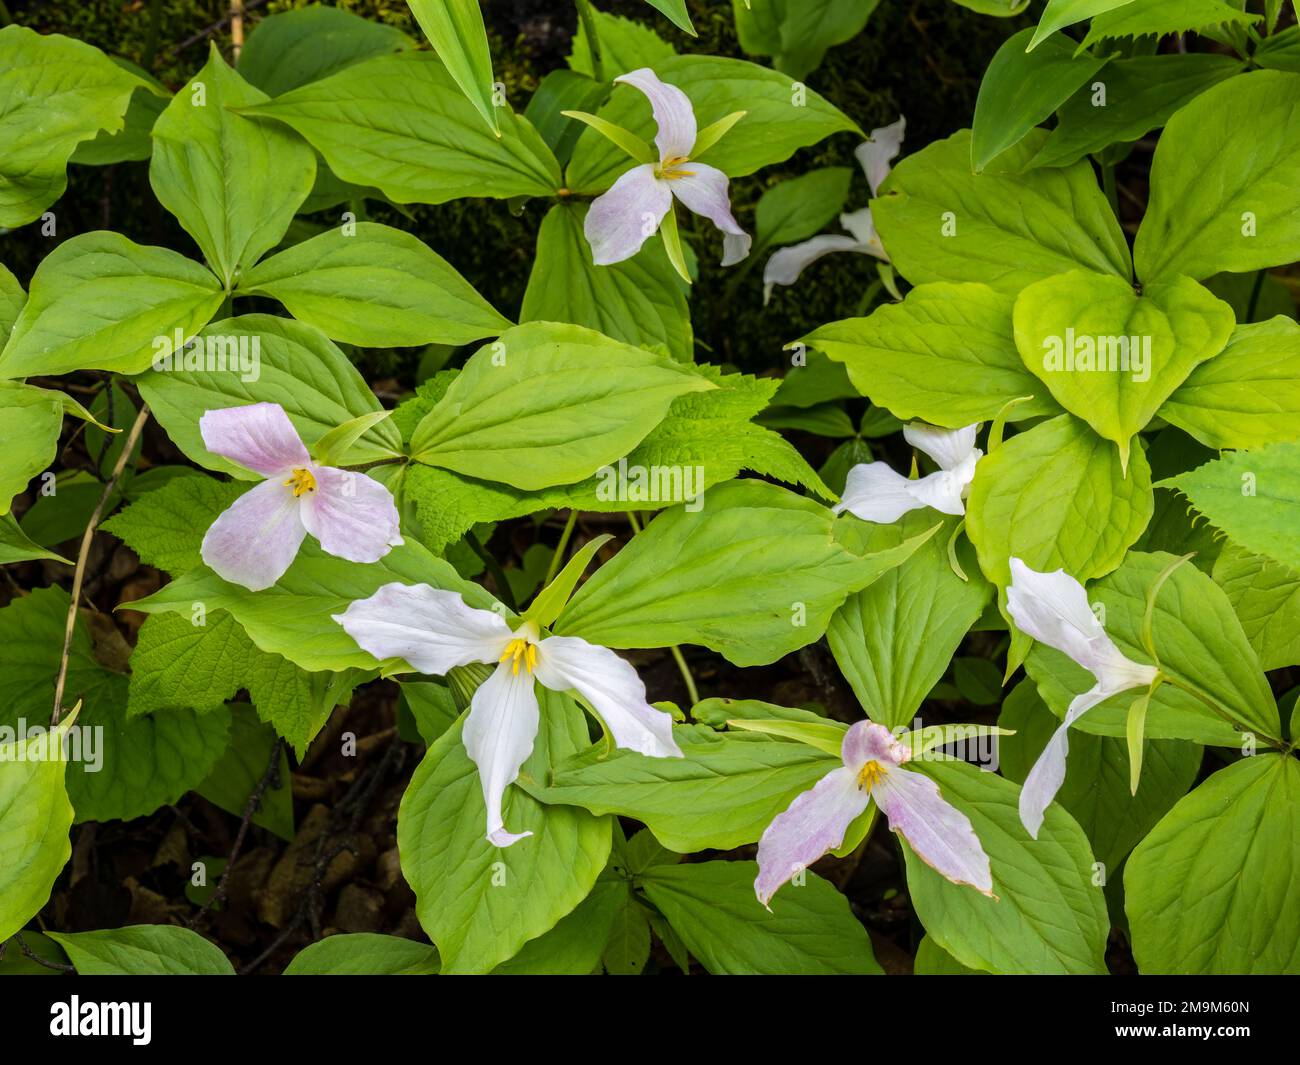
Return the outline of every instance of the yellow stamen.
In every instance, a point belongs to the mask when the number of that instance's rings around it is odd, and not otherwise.
[[[316,491],[316,480],[314,476],[307,468],[297,468],[292,471],[290,479],[284,482],[285,486],[292,487],[295,498],[300,497],[306,493]]]
[[[870,794],[873,787],[883,779],[886,773],[885,769],[876,761],[872,760],[867,762],[863,767],[858,776],[858,787]]]
[[[674,157],[660,163],[656,171],[656,176],[669,180],[674,180],[689,176],[694,176],[694,171],[680,169],[682,165],[689,161],[687,157]]]
[[[519,672],[521,660],[529,674],[533,672],[537,659],[537,652],[536,645],[523,638],[516,638],[508,643],[501,656],[499,661],[504,662],[512,659],[512,673],[517,676]]]

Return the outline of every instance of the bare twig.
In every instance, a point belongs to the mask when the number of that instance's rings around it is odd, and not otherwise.
[[[23,956],[41,966],[61,973],[76,973],[74,965],[53,962],[39,956],[26,944],[21,931],[13,936],[18,944]]]
[[[232,14],[228,13],[226,16],[171,48],[168,54],[173,56],[218,32],[231,20]],[[265,4],[268,0],[246,0],[243,4],[243,13],[245,14]]]
[[[231,0],[231,6],[230,19],[233,56],[237,62],[244,43],[244,12],[245,8],[243,0]]]

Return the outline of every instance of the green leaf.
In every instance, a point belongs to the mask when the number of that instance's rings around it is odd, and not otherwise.
[[[604,872],[586,899],[544,934],[527,942],[517,954],[492,970],[492,975],[589,975],[598,971],[604,950],[623,911],[629,908],[627,902],[629,891],[627,882],[615,882]]]
[[[1125,902],[1135,957],[1143,974],[1280,974],[1294,972],[1300,959],[1300,890],[1292,873],[1293,858],[1300,843],[1300,765],[1288,755],[1263,754],[1243,759],[1218,772],[1180,801],[1134,851],[1124,872]]]
[[[229,292],[239,273],[252,267],[266,252],[278,244],[314,184],[316,166],[314,152],[298,138],[277,126],[261,123],[235,113],[236,109],[267,102],[267,95],[247,83],[227,65],[212,42],[207,63],[173,99],[154,125],[150,183],[160,203],[172,213],[197,243],[205,259]]]
[[[58,393],[15,382],[0,381],[0,454],[5,458],[0,465],[0,513],[8,514],[14,496],[25,490],[33,477],[45,470],[55,457],[62,426],[63,406]]]
[[[638,903],[629,883],[625,883],[613,890],[622,890],[623,904],[616,912],[601,959],[606,971],[612,975],[639,975],[643,970],[649,958],[651,947],[651,929],[647,908]]]
[[[809,238],[819,232],[839,214],[846,202],[853,171],[847,167],[828,167],[809,172],[781,182],[764,191],[755,208],[756,242],[759,248],[789,244]]]
[[[644,67],[652,67],[676,54],[675,50],[650,27],[642,23],[590,8],[599,41],[601,76],[598,80],[607,82],[620,75]],[[573,40],[573,50],[567,61],[572,70],[596,79],[586,21],[579,18],[578,31]]]
[[[1263,323],[1237,326],[1221,354],[1197,367],[1159,409],[1160,417],[1185,431],[1210,448],[1221,449],[1248,449],[1300,437],[1300,327],[1293,318],[1278,316]]]
[[[856,124],[810,89],[802,88],[784,74],[740,60],[702,55],[682,55],[659,62],[655,72],[663,80],[682,89],[691,100],[700,130],[736,111],[737,100],[742,102],[747,114],[732,133],[702,155],[701,159],[733,178],[785,160],[796,151],[841,130],[861,133]],[[589,129],[580,136],[566,175],[566,184],[574,193],[593,194],[604,191],[627,169],[628,157],[599,134]],[[598,115],[649,140],[655,129],[647,99],[629,85],[618,86]],[[793,106],[802,97],[802,106]]]
[[[115,975],[234,975],[234,970],[224,953],[209,941],[187,928],[163,925],[137,925],[119,928],[75,933],[48,932],[49,937],[61,945],[80,975],[102,976]]]
[[[897,270],[915,285],[933,281],[979,282],[1011,295],[1040,279],[1078,268],[1129,279],[1132,272],[1127,242],[1086,161],[1064,168],[1015,173],[1031,161],[1048,134],[1033,131],[982,174],[970,173],[970,132],[961,131],[898,162],[872,205],[873,220]]]
[[[606,85],[576,71],[560,68],[545,75],[530,98],[523,115],[534,127],[552,151],[561,167],[566,165],[584,125],[572,119],[566,112],[590,112],[598,107],[608,91]]]
[[[1224,25],[1246,26],[1260,21],[1261,15],[1248,14],[1224,0],[1181,0],[1177,3],[1169,3],[1164,0],[1139,0],[1093,18],[1090,30],[1081,47],[1089,47],[1099,41],[1165,35],[1190,31],[1200,32]]]
[[[50,560],[72,565],[70,561],[32,541],[23,531],[11,514],[5,514],[0,520],[0,565],[32,560]]]
[[[396,936],[367,933],[335,934],[310,944],[298,953],[283,971],[283,975],[319,976],[324,975],[438,975],[440,968],[437,951],[432,946]]]
[[[404,875],[416,894],[416,910],[422,924],[439,949],[444,973],[484,973],[516,954],[527,941],[548,931],[587,896],[608,859],[611,842],[611,822],[571,808],[542,805],[516,786],[507,792],[505,819],[515,832],[531,831],[533,835],[506,849],[495,848],[485,838],[485,814],[478,771],[464,751],[459,724],[443,735],[429,750],[403,796],[398,822],[398,839]],[[586,722],[571,699],[539,688],[542,722],[533,752],[520,778],[538,776],[586,742]]]
[[[737,481],[709,490],[702,510],[684,505],[664,512],[583,585],[562,613],[553,631],[614,648],[662,647],[685,642],[710,647],[737,665],[767,664],[819,638],[842,601],[906,559],[932,534],[933,528],[879,551],[854,549],[835,539],[843,525],[822,505],[761,481]]]
[[[1083,85],[1088,84],[1107,62],[1107,58],[1075,54],[1075,42],[1062,35],[1036,35],[1031,27],[1008,38],[998,49],[985,72],[976,102],[971,139],[971,167],[977,173],[982,172],[994,159],[1019,142],[1036,126],[1045,120]]]
[[[263,480],[262,476],[208,451],[199,432],[199,421],[205,411],[270,401],[281,405],[309,447],[328,432],[351,419],[383,409],[360,373],[338,348],[313,327],[287,319],[263,315],[246,315],[214,323],[199,334],[203,351],[187,348],[181,356],[162,355],[136,379],[141,394],[175,445],[197,464],[245,480]],[[395,457],[401,453],[400,433],[390,420],[383,420],[363,434],[340,460],[349,465]]]
[[[523,616],[543,627],[549,627],[561,612],[571,596],[575,587],[598,550],[614,537],[609,534],[603,534],[590,540],[570,558],[556,577],[539,593]]]
[[[1010,415],[1018,420],[1059,411],[1042,382],[1028,372],[1018,353],[1012,330],[1013,298],[982,284],[932,283],[913,288],[901,303],[885,303],[868,317],[847,319],[821,326],[800,341],[844,364],[857,391],[904,419],[916,418],[952,429],[994,418],[1011,399],[1035,397],[1015,407]]]
[[[960,963],[970,968],[1008,974],[1105,974],[1104,955],[1110,924],[1101,888],[1092,882],[1093,857],[1082,829],[1057,804],[1049,807],[1037,841],[1030,839],[1019,819],[1019,786],[996,775],[957,761],[922,761],[916,768],[937,781],[945,798],[968,818],[990,861],[995,899],[966,886],[954,885],[918,858],[905,841],[900,840],[906,860],[908,889],[914,909],[930,937]]]
[[[0,943],[10,938],[45,906],[56,879],[72,855],[69,835],[74,815],[64,784],[66,760],[48,757],[50,738],[43,734],[17,742],[11,733],[7,744],[0,730],[0,818],[5,830],[0,836]]]
[[[497,342],[479,350],[452,383],[444,397],[418,425],[410,441],[414,460],[531,491],[581,480],[634,448],[664,417],[674,397],[713,387],[707,379],[682,371],[665,359],[577,326],[536,321],[507,330]]]
[[[1207,90],[1170,119],[1152,160],[1150,201],[1133,249],[1139,277],[1145,282],[1170,279],[1181,273],[1199,280],[1221,271],[1243,272],[1291,262],[1300,257],[1300,221],[1285,207],[1285,190],[1300,184],[1300,75],[1260,69]]]
[[[683,939],[689,951],[714,975],[784,975],[881,974],[864,927],[853,914],[846,899],[828,882],[810,872],[802,886],[789,886],[774,900],[770,912],[755,899],[753,885],[759,869],[753,861],[712,861],[671,866],[658,866],[639,875],[638,883]]]
[[[1213,578],[1228,597],[1247,637],[1259,656],[1261,667],[1270,670],[1300,664],[1300,573],[1263,556],[1251,553],[1229,542],[1214,563]]]
[[[594,266],[591,249],[582,229],[587,206],[560,203],[551,208],[541,224],[536,253],[520,313],[521,321],[565,322],[593,329],[621,342],[669,355],[679,362],[693,362],[694,340],[686,294],[665,253],[662,242],[648,241],[636,256],[609,266]]]
[[[42,260],[32,279],[30,293],[0,359],[0,376],[11,378],[61,374],[80,369],[102,369],[134,374],[148,368],[160,338],[170,339],[177,329],[187,338],[198,332],[217,310],[223,298],[220,284],[211,272],[172,250],[138,245],[116,233],[94,232],[71,237]]]
[[[369,59],[252,108],[247,113],[284,122],[306,139],[323,157],[339,179],[364,187],[374,186],[395,203],[441,203],[466,196],[500,198],[553,195],[561,184],[561,175],[553,154],[529,121],[502,108],[497,116],[501,132],[495,135],[435,55],[414,51]]]
[[[77,165],[106,166],[122,162],[149,160],[153,150],[152,131],[157,118],[167,108],[172,93],[148,72],[121,57],[113,56],[112,61],[145,83],[137,88],[132,95],[125,115],[123,128],[114,133],[102,130],[91,140],[82,141],[74,151],[69,161]]]
[[[826,51],[831,47],[848,42],[861,33],[880,0],[760,0],[759,5],[733,0],[736,30],[741,46],[748,54],[773,56],[775,68],[800,81],[820,66]]]
[[[203,565],[200,552],[202,538],[215,518],[238,498],[245,486],[204,476],[179,478],[145,495],[104,522],[100,527],[121,539],[135,552],[142,562],[176,576]]]
[[[112,132],[122,129],[131,94],[139,87],[150,88],[147,83],[116,64],[95,47],[59,34],[42,35],[13,23],[0,30],[0,69],[5,70],[5,87],[0,102],[0,140],[6,147],[0,166],[0,227],[15,228],[39,217],[46,208],[61,196],[66,186],[66,165],[77,145],[94,137],[101,130]]]
[[[1014,315],[1015,341],[1025,366],[1044,383],[1059,403],[1119,447],[1122,466],[1127,466],[1131,441],[1195,367],[1221,352],[1235,327],[1232,309],[1202,286],[1184,277],[1145,286],[1139,297],[1125,279],[1074,271],[1038,282],[1023,291],[1016,300]]]
[[[1029,0],[953,0],[957,5],[981,14],[997,17],[1010,17],[1020,14],[1028,6]]]
[[[494,80],[491,56],[479,0],[408,0],[408,4],[425,35],[457,84],[494,134],[500,137],[501,131],[493,100]]]
[[[371,347],[408,346],[435,343],[458,345],[498,334],[511,325],[445,260],[416,237],[384,225],[362,222],[332,228],[263,261],[245,275],[238,288],[241,295],[266,295],[281,301],[293,316],[316,327],[334,340]]]
[[[0,264],[0,351],[3,350],[27,297],[21,285],[15,277],[7,268]]]
[[[195,789],[199,794],[235,817],[243,817],[249,798],[259,786],[266,772],[275,738],[274,730],[260,721],[253,708],[245,704],[232,704],[230,741],[226,751],[207,778]],[[252,817],[253,823],[269,830],[286,841],[292,842],[295,835],[290,769],[287,754],[282,747],[277,764],[278,779],[265,789]],[[146,624],[171,620],[152,616]]]
[[[983,972],[964,966],[939,946],[930,936],[926,934],[918,945],[913,964],[913,974],[918,976],[931,975],[939,976],[960,975],[985,975]]]
[[[1027,48],[1031,50],[1054,32],[1133,2],[1133,0],[1048,0],[1032,39]]]

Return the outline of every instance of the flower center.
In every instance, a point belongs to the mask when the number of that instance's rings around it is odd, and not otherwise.
[[[500,662],[512,660],[512,674],[518,675],[521,661],[524,665],[527,673],[532,674],[537,661],[537,645],[524,638],[517,638],[510,641],[506,646],[500,658]]]
[[[694,176],[695,172],[681,169],[682,165],[689,161],[687,157],[673,157],[660,163],[656,170],[656,176],[670,180],[674,180],[689,176]]]
[[[306,468],[295,468],[292,472],[290,478],[283,484],[292,488],[294,496],[298,498],[309,492],[314,492],[316,488],[316,480],[313,474]]]
[[[874,786],[884,778],[886,771],[877,761],[871,760],[864,765],[858,776],[858,787],[869,794]]]

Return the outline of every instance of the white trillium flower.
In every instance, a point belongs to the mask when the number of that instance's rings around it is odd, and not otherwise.
[[[504,827],[502,808],[505,792],[531,753],[539,725],[539,704],[534,683],[558,692],[576,691],[595,711],[618,746],[652,757],[683,757],[671,730],[671,716],[647,704],[644,685],[633,666],[610,650],[576,637],[541,636],[536,623],[526,622],[513,632],[505,620],[493,611],[470,607],[460,594],[422,584],[411,586],[391,582],[366,599],[352,602],[344,613],[333,616],[362,648],[379,659],[400,658],[420,672],[442,676],[454,667],[477,663],[497,664],[494,672],[474,693],[462,733],[467,752],[478,768],[487,812],[486,838],[499,848],[508,846],[533,833],[509,833]]]
[[[839,223],[851,236],[823,234],[779,250],[770,257],[764,269],[764,303],[768,300],[775,285],[791,286],[809,265],[829,253],[842,251],[870,255],[885,262],[890,261],[876,230],[870,208],[866,207],[854,212],[840,214]],[[872,130],[871,139],[854,150],[867,178],[873,199],[877,196],[879,187],[890,173],[892,161],[899,155],[905,132],[905,118],[901,117],[894,124]]]
[[[1060,569],[1046,573],[1031,570],[1020,558],[1010,558],[1012,581],[1007,590],[1007,608],[1017,627],[1028,636],[1059,651],[1093,674],[1097,684],[1073,698],[1061,723],[1030,772],[1022,788],[1019,806],[1021,819],[1030,835],[1036,839],[1046,810],[1064,781],[1068,751],[1068,728],[1079,717],[1112,695],[1135,687],[1148,687],[1157,676],[1157,668],[1133,661],[1120,651],[1091,610],[1083,585]]]
[[[974,477],[976,466],[983,453],[975,444],[980,422],[954,431],[912,422],[903,429],[907,442],[922,451],[938,464],[939,471],[914,480],[896,472],[886,463],[880,461],[855,465],[849,471],[841,501],[832,508],[837,513],[846,510],[865,521],[883,524],[892,523],[911,510],[928,507],[949,515],[963,515],[965,500]]]
[[[726,174],[714,167],[690,159],[697,139],[697,123],[689,97],[679,88],[661,81],[650,68],[640,68],[613,79],[638,89],[648,98],[657,127],[655,140],[660,162],[639,164],[619,177],[611,188],[592,202],[583,227],[597,265],[608,265],[630,259],[657,230],[676,198],[689,210],[710,220],[724,235],[723,267],[735,264],[747,257],[752,241],[732,216]]]

